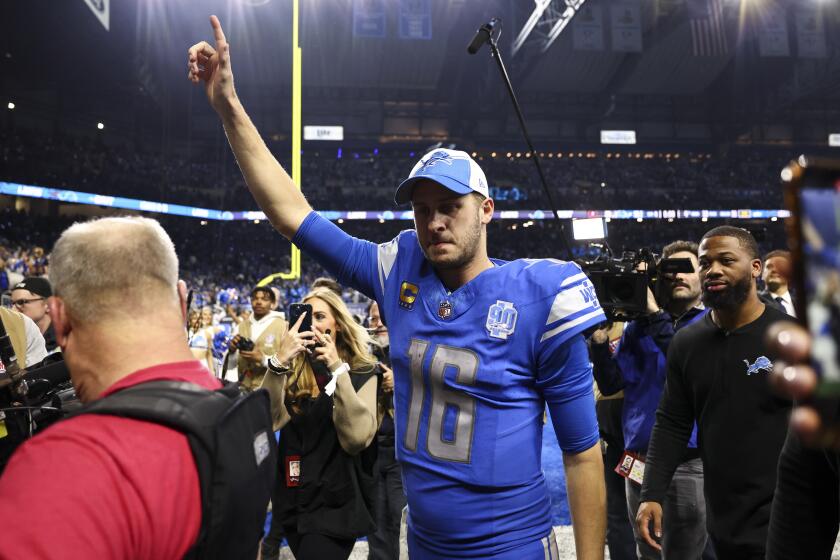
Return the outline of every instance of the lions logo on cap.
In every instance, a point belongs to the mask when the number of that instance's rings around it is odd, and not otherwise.
[[[426,168],[433,167],[438,163],[443,163],[452,167],[453,163],[453,158],[448,152],[444,151],[438,151],[433,153],[432,153],[430,157],[423,163],[422,168],[424,171]]]

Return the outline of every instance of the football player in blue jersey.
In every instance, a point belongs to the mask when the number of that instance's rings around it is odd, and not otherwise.
[[[381,245],[351,237],[313,210],[265,145],[235,93],[228,45],[217,18],[211,17],[216,47],[202,41],[189,49],[189,80],[204,85],[209,101],[222,120],[228,139],[251,192],[275,228],[344,283],[375,299],[389,330],[393,366],[397,457],[401,463],[409,507],[408,536],[410,557],[419,560],[453,558],[538,559],[559,557],[550,519],[550,502],[541,466],[543,413],[547,404],[563,454],[578,559],[603,558],[605,541],[605,490],[595,411],[591,368],[582,332],[605,320],[591,283],[576,264],[547,259],[495,260],[487,256],[486,229],[495,208],[482,170],[465,152],[440,149],[424,156],[397,190],[396,201],[413,205],[416,227]]]

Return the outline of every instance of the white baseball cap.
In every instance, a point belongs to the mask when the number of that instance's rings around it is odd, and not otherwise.
[[[410,202],[415,184],[420,180],[427,179],[435,182],[452,191],[462,195],[472,192],[477,192],[489,198],[489,191],[487,181],[484,173],[479,166],[466,152],[462,151],[440,148],[427,153],[413,168],[408,178],[401,182],[395,194],[395,202],[400,205]]]

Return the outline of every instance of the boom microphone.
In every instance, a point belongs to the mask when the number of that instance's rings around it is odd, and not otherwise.
[[[490,40],[492,32],[497,25],[501,25],[501,20],[498,18],[492,18],[490,21],[480,27],[477,31],[474,37],[468,46],[467,50],[469,54],[476,54],[485,43]]]

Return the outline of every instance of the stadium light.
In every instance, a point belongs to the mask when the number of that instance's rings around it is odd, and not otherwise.
[[[103,130],[105,127],[103,123],[102,122],[98,122],[97,125],[97,129],[99,130]]]
[[[14,110],[16,106],[15,103],[10,101],[9,103],[8,101],[7,108],[10,110]]]

